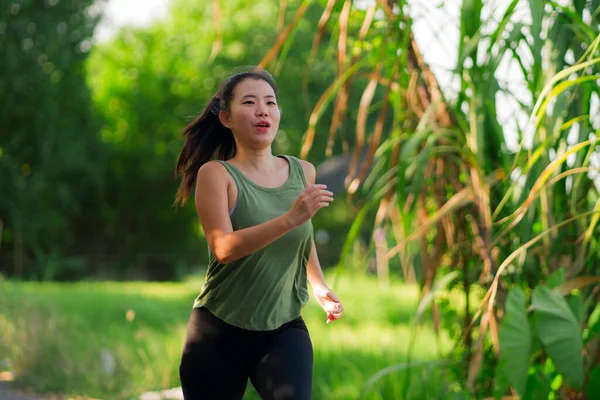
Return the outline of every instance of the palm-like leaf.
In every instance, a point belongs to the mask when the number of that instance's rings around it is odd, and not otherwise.
[[[342,253],[342,264],[362,229],[385,227],[390,229],[397,241],[388,252],[389,258],[399,255],[404,278],[419,276],[424,293],[431,292],[443,259],[450,259],[451,268],[461,271],[463,287],[478,283],[472,278],[479,275],[479,284],[493,282],[474,317],[466,305],[467,320],[463,338],[470,347],[469,387],[473,389],[482,361],[484,338],[489,326],[496,351],[501,351],[496,310],[502,308],[506,290],[499,283],[502,276],[511,282],[529,278],[531,285],[567,261],[567,278],[575,278],[583,271],[592,276],[598,269],[588,260],[600,254],[596,241],[600,216],[598,189],[588,175],[596,169],[591,163],[596,146],[591,118],[591,97],[600,93],[598,85],[600,1],[578,2],[567,6],[541,0],[511,1],[495,25],[482,18],[487,3],[480,0],[462,0],[455,72],[461,86],[453,101],[448,101],[434,74],[425,62],[412,31],[411,8],[416,2],[397,0],[377,0],[360,10],[351,0],[346,0],[336,14],[333,0],[327,1],[310,58],[314,58],[328,21],[337,14],[337,54],[338,76],[314,107],[300,156],[307,157],[314,141],[316,122],[335,98],[326,154],[331,155],[341,127],[355,116],[356,132],[346,185],[351,203],[362,205]],[[528,125],[519,127],[517,152],[508,150],[505,127],[499,119],[497,94],[509,94],[529,117]],[[531,103],[516,97],[496,76],[505,59],[513,60],[523,76]],[[351,89],[361,84],[362,94],[356,115],[348,112]],[[473,344],[469,333],[486,306],[478,341]],[[374,122],[369,120],[375,103],[381,108]],[[369,144],[368,156],[360,163],[362,147]],[[523,10],[529,13],[531,23],[518,18]],[[417,256],[420,260],[421,274],[415,274]],[[522,392],[524,381],[512,378]],[[383,97],[376,92],[381,84],[385,89]],[[366,84],[356,78],[367,77]]]

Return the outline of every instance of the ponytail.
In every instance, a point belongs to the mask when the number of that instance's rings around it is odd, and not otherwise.
[[[235,87],[246,78],[266,81],[273,89],[276,96],[278,92],[276,84],[272,76],[265,70],[253,66],[249,70],[238,73],[227,79],[219,93],[214,96],[196,120],[184,128],[183,134],[185,141],[175,171],[175,177],[182,175],[183,179],[179,186],[174,204],[181,206],[185,205],[193,188],[198,170],[203,165],[215,157],[220,160],[228,160],[236,156],[236,145],[232,131],[221,123],[219,117],[220,111],[230,112],[230,105],[234,95]]]
[[[223,125],[218,117],[221,110],[221,102],[219,97],[215,95],[196,120],[184,128],[183,134],[185,142],[181,151],[175,172],[176,177],[181,174],[183,178],[176,195],[175,205],[184,206],[195,183],[196,175],[200,167],[215,157],[221,160],[228,160],[235,156],[236,147],[232,131]]]

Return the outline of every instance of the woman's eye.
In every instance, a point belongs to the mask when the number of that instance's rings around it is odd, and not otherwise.
[[[276,105],[276,103],[274,102],[270,102],[267,104],[272,105]]]
[[[242,104],[252,104],[255,102],[251,101],[247,101]]]

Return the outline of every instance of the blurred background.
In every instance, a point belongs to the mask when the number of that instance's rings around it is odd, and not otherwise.
[[[345,318],[327,327],[317,304],[311,300],[304,313],[315,345],[314,399],[494,398],[600,398],[599,218],[600,155],[596,137],[600,128],[599,49],[600,0],[425,0],[229,0],[0,0],[0,383],[0,399],[16,391],[30,397],[126,399],[178,398],[178,363],[190,308],[203,282],[209,252],[192,202],[179,210],[172,206],[178,183],[173,174],[182,142],[181,129],[196,117],[224,79],[245,65],[260,65],[276,76],[283,116],[272,152],[294,155],[317,165],[317,180],[336,192],[336,202],[313,218],[319,257],[329,282],[346,306]],[[259,398],[249,385],[247,399]]]

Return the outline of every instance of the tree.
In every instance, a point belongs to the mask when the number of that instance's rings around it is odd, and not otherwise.
[[[54,256],[65,252],[75,237],[71,229],[71,224],[78,214],[85,212],[86,199],[92,198],[99,185],[102,174],[102,147],[97,138],[97,128],[85,79],[84,63],[91,46],[90,40],[99,15],[94,15],[90,7],[92,0],[82,1],[45,1],[42,6],[34,1],[4,1],[1,6],[0,29],[0,48],[4,57],[0,67],[0,90],[4,104],[0,112],[0,183],[0,218],[5,224],[0,262],[9,271],[13,268],[17,275],[38,276],[51,270],[41,271],[42,267],[51,268],[50,263]]]

